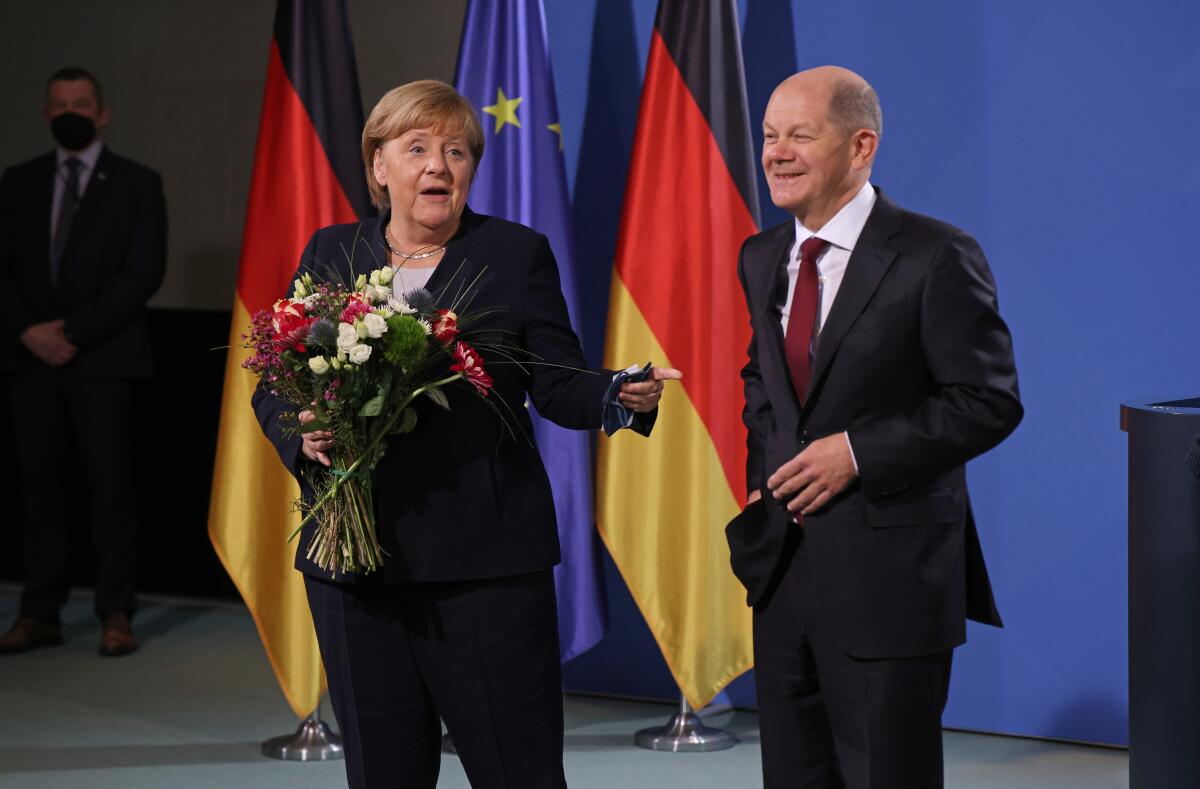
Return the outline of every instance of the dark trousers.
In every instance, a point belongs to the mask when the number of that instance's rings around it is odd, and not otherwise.
[[[67,570],[70,502],[85,497],[97,563],[95,609],[98,614],[134,612],[139,473],[133,454],[133,382],[80,377],[63,370],[47,369],[12,375],[9,382],[9,406],[21,486],[25,580],[20,613],[43,623],[56,624],[70,589]],[[69,476],[67,458],[77,458],[84,478]]]
[[[527,575],[473,582],[388,584],[369,582],[343,585],[306,576],[306,588],[329,685],[331,701],[344,743],[348,784],[353,789],[435,787],[440,765],[441,717],[450,733],[471,785],[477,789],[508,787],[516,789],[565,788],[562,758],[563,714],[555,593],[551,569]]]
[[[811,592],[807,593],[805,574],[809,556],[801,536],[791,547],[773,593],[753,613],[755,671],[765,789],[938,789],[943,786],[943,765],[941,715],[947,698],[952,651],[906,659],[856,660],[833,646],[823,634]]]

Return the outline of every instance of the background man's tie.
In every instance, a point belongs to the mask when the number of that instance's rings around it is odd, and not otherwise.
[[[82,163],[77,157],[67,157],[63,163],[67,170],[67,174],[52,242],[50,260],[50,273],[52,282],[57,282],[61,259],[80,199],[79,186]]]

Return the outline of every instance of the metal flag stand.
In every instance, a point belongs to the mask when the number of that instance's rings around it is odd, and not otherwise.
[[[275,759],[294,761],[326,761],[344,758],[342,740],[320,718],[320,702],[317,708],[304,720],[293,734],[268,739],[262,743],[261,751],[264,756]]]
[[[731,748],[738,742],[737,737],[731,732],[722,729],[706,727],[698,715],[692,711],[685,698],[681,692],[679,712],[663,727],[652,727],[638,731],[634,738],[636,746],[657,751],[686,752],[707,752]]]

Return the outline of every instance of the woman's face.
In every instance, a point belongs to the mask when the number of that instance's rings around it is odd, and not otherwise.
[[[376,151],[373,164],[373,173],[379,184],[387,187],[393,219],[417,225],[427,230],[434,230],[456,225],[464,209],[474,166],[466,141],[461,134],[447,135],[429,128],[409,130],[399,137],[389,141]]]

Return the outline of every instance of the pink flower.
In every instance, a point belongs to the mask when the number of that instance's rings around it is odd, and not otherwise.
[[[340,315],[341,322],[353,325],[356,319],[372,311],[370,304],[359,294],[353,294],[349,296],[347,304]]]
[[[482,360],[474,349],[466,343],[458,341],[453,352],[457,362],[451,366],[451,370],[462,374],[465,379],[474,386],[481,396],[486,396],[493,384],[493,380],[483,369]]]
[[[458,333],[457,322],[457,316],[453,311],[446,309],[439,309],[436,313],[438,316],[432,325],[431,330],[434,337],[443,343],[448,345],[453,342]]]

